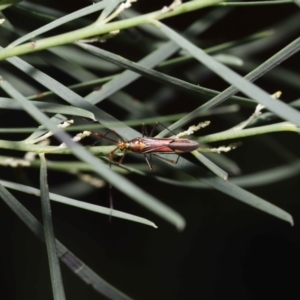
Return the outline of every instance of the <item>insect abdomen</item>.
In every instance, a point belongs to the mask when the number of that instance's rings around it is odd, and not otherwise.
[[[175,139],[170,143],[169,143],[168,147],[174,151],[176,153],[181,153],[190,152],[198,149],[201,146],[196,141],[185,139]]]

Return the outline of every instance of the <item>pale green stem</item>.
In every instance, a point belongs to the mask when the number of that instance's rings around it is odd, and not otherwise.
[[[298,133],[300,132],[300,128],[293,124],[289,122],[283,122],[281,123],[251,128],[240,130],[229,130],[218,133],[205,136],[198,138],[197,141],[201,143],[209,143],[226,140],[243,138],[251,136],[265,134],[273,132],[288,131],[296,132]]]
[[[71,154],[72,152],[70,149],[66,148],[62,148],[58,146],[46,146],[40,145],[28,144],[24,142],[19,142],[0,140],[0,149],[8,149],[26,152],[42,153],[55,154]],[[92,147],[87,147],[87,148],[91,153],[99,155],[106,155],[116,148],[116,146],[96,146]]]
[[[243,138],[251,136],[265,134],[273,132],[284,132],[288,131],[300,133],[300,128],[293,124],[289,122],[282,122],[280,123],[263,126],[240,130],[232,130],[232,129],[218,133],[200,137],[196,140],[201,143],[208,143],[226,140]],[[19,151],[39,153],[58,154],[71,154],[72,152],[67,148],[61,148],[57,146],[50,146],[36,145],[28,144],[24,142],[19,142],[0,140],[0,149],[10,149]],[[96,155],[107,155],[116,148],[116,144],[111,146],[98,146],[86,147],[90,152]]]
[[[203,8],[209,6],[213,6],[223,1],[220,0],[200,0],[196,1],[191,1],[178,6],[166,13],[162,13],[162,10],[124,20],[108,23],[100,26],[96,23],[81,29],[47,38],[17,46],[13,48],[4,49],[0,51],[0,60],[6,59],[10,57],[22,55],[38,51],[49,48],[72,43],[79,40],[108,33],[112,31],[125,29],[137,26],[139,25],[152,23],[153,19],[159,20],[171,17]]]

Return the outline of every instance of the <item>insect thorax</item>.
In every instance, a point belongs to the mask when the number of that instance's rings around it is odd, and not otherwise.
[[[129,149],[134,152],[139,153],[140,153],[140,152],[145,146],[145,145],[142,138],[135,138],[125,144],[127,144],[127,149]]]

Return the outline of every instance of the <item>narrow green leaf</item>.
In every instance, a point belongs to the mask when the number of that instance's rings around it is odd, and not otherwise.
[[[22,1],[23,0],[1,0],[0,3],[0,11],[1,11],[12,5],[14,5]]]
[[[80,201],[52,193],[49,193],[50,200],[54,201],[75,207],[88,210],[99,213],[114,217],[120,218],[140,223],[157,228],[157,226],[152,222],[144,218],[139,217],[134,215],[122,212],[114,209],[113,212],[111,209],[97,205],[92,204]],[[0,183],[4,186],[16,190],[37,196],[38,198],[40,195],[40,190],[32,187],[12,182],[5,181],[0,179]]]
[[[62,17],[57,20],[54,21],[27,34],[16,40],[7,47],[8,48],[12,48],[18,45],[23,43],[28,40],[30,40],[37,36],[49,31],[57,27],[73,20],[92,13],[103,9],[110,1],[111,0],[104,0],[96,4],[93,4],[80,10],[75,11],[75,12]],[[19,2],[21,1],[16,1]]]
[[[229,181],[224,181],[218,177],[212,176],[205,170],[199,167],[195,169],[193,164],[182,157],[181,157],[177,164],[172,166],[178,169],[183,171],[188,170],[187,174],[195,178],[219,191],[232,197],[255,208],[263,211],[274,216],[290,223],[293,225],[293,219],[291,215],[283,210],[259,197],[235,185]]]
[[[108,17],[117,7],[121,2],[124,2],[124,0],[110,0],[106,5],[97,21],[98,25],[100,23]]]
[[[298,38],[292,42],[284,48],[270,58],[261,65],[244,77],[248,80],[253,81],[265,74],[279,64],[287,59],[294,54],[299,51],[300,47],[300,38]],[[183,118],[173,124],[169,129],[174,130],[182,126],[191,121],[198,116],[202,112],[206,110],[210,109],[220,104],[239,91],[233,86],[231,86],[225,90],[221,93],[217,95],[212,99],[188,114]],[[161,137],[165,136],[169,131],[165,130],[158,135]]]
[[[38,110],[35,106],[16,90],[7,82],[2,79],[0,82],[0,86],[13,98],[17,100],[32,117],[45,126],[61,141],[65,143],[72,151],[74,155],[92,166],[95,172],[108,182],[139,203],[143,205],[174,225],[181,231],[185,226],[185,221],[183,217],[174,210],[139,188],[128,180],[109,169],[104,167],[104,164],[85,149],[73,141],[67,133],[57,128],[48,117]]]
[[[265,212],[278,218],[288,222],[293,226],[294,222],[292,216],[288,213],[282,209],[247,191],[243,189],[236,185],[235,185],[228,181],[224,181],[217,178],[201,178],[201,182],[202,181],[207,184],[212,185],[215,189],[219,190],[228,195],[255,208]]]
[[[238,88],[242,92],[249,97],[253,99],[258,103],[262,104],[271,111],[283,118],[287,120],[300,126],[300,113],[296,110],[279,100],[271,98],[271,96],[227,67],[221,64],[212,58],[208,55],[201,49],[194,45],[186,39],[167,26],[162,23],[158,21],[153,22],[172,40],[186,50],[198,60],[203,64],[213,71],[226,81]],[[298,48],[300,51],[300,38]]]
[[[56,245],[59,257],[62,262],[66,264],[71,271],[85,282],[95,289],[98,292],[110,299],[117,300],[130,300],[131,298],[121,292],[104,280],[91,269],[81,260],[78,258],[71,252],[62,244],[56,239]],[[45,241],[45,239],[43,227],[40,223],[18,200],[6,189],[0,183],[0,197],[37,237],[43,241]]]
[[[52,215],[49,197],[49,194],[47,178],[47,165],[46,160],[44,154],[40,154],[41,165],[40,172],[40,181],[41,199],[43,220],[44,226],[45,238],[48,256],[53,295],[55,300],[62,300],[66,299],[64,290],[62,277],[58,258],[57,253],[56,245],[52,220]]]
[[[207,96],[207,91],[197,85],[191,84],[187,82],[165,74],[147,67],[141,64],[135,63],[125,58],[120,56],[96,47],[92,45],[83,43],[78,41],[76,44],[86,50],[101,58],[118,65],[128,69],[136,72],[135,76],[130,76],[130,72],[126,78],[125,76],[127,73],[120,76],[108,83],[103,86],[101,90],[101,94],[95,94],[87,97],[88,101],[94,103],[98,103],[101,99],[105,99],[109,94],[123,86],[129,84],[127,77],[131,81],[136,79],[140,76],[138,74],[142,75],[156,81],[167,85],[172,87],[198,96],[203,94]],[[109,90],[104,90],[106,86]],[[114,89],[112,89],[112,85],[114,85]]]
[[[96,120],[93,114],[90,112],[80,108],[54,103],[44,102],[35,101],[31,101],[32,105],[33,104],[42,111],[50,113],[54,113],[67,115],[85,117],[83,118],[88,118],[95,121]],[[13,99],[0,97],[0,108],[4,109],[23,110],[23,107],[14,100]]]
[[[228,174],[218,166],[215,164],[210,160],[203,155],[197,151],[193,151],[192,154],[204,165],[216,175],[224,180],[227,180],[228,178]]]

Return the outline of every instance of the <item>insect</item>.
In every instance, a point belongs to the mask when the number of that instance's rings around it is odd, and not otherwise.
[[[179,154],[183,153],[192,152],[200,147],[199,142],[179,137],[192,134],[196,131],[209,125],[210,121],[206,121],[195,126],[192,126],[186,131],[169,138],[152,138],[155,129],[159,123],[155,123],[149,137],[146,131],[144,124],[142,126],[142,137],[138,137],[131,140],[127,141],[121,136],[113,130],[108,131],[105,135],[97,132],[87,131],[86,135],[92,134],[105,139],[112,142],[116,144],[116,148],[111,151],[109,155],[110,163],[113,161],[113,157],[114,153],[118,150],[124,151],[124,154],[120,160],[118,164],[122,164],[124,158],[127,151],[131,151],[139,154],[143,154],[150,170],[154,169],[153,168],[146,155],[147,154],[152,154],[156,155],[160,153],[165,154]],[[110,197],[109,197],[111,212],[113,210],[112,187],[110,183]],[[120,138],[118,141],[110,138],[106,136],[110,131]],[[158,156],[161,158],[174,164],[178,163],[179,155],[176,161],[168,159],[164,157]],[[112,216],[110,215],[110,221]]]
[[[135,153],[143,154],[150,170],[153,170],[152,166],[147,157],[146,154],[153,154],[157,156],[156,154],[160,153],[165,154],[178,154],[190,152],[194,151],[200,147],[199,143],[195,141],[183,138],[180,138],[176,136],[167,138],[160,138],[146,137],[144,133],[145,133],[145,128],[143,123],[142,131],[143,135],[142,137],[138,137],[128,141],[124,140],[118,133],[114,131],[109,131],[120,137],[119,141],[114,140],[100,133],[92,132],[92,134],[96,135],[101,138],[104,138],[116,144],[116,148],[110,152],[109,157],[112,162],[114,153],[118,150],[124,151],[124,155],[119,162],[121,165],[127,151],[131,151]],[[159,156],[161,158],[174,164],[178,163],[179,155],[176,161],[167,159],[163,157]],[[155,129],[158,124],[156,123],[153,128],[150,135],[151,136]]]

